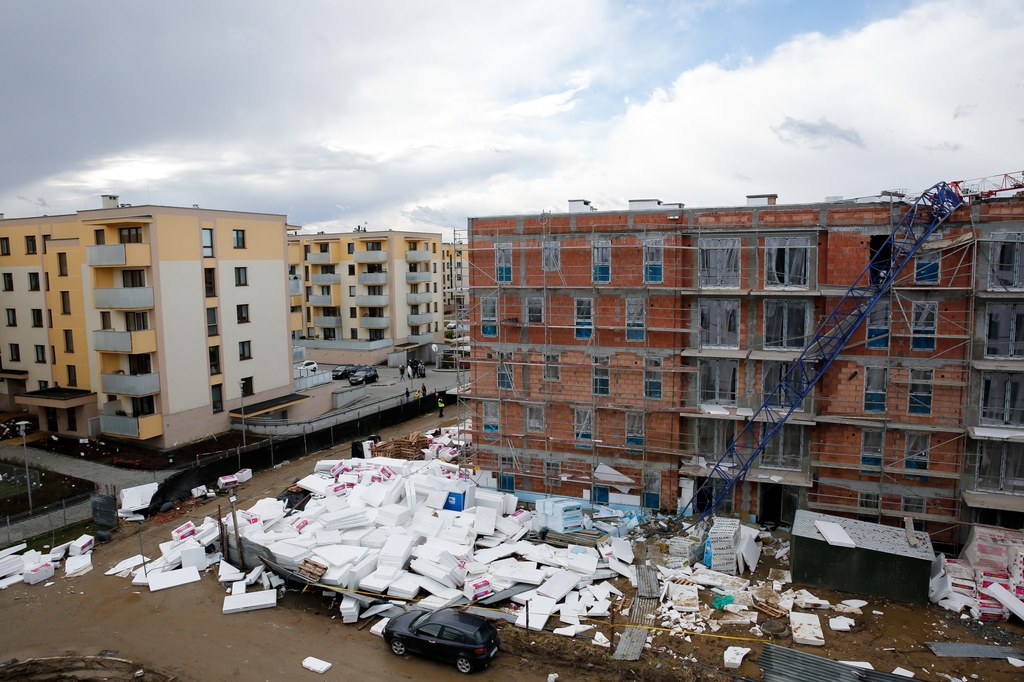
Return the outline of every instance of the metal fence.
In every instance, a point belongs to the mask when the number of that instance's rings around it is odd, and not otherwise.
[[[54,533],[65,526],[92,519],[92,507],[90,494],[86,494],[34,509],[31,515],[26,513],[5,516],[1,537],[6,537],[6,544],[11,544],[47,533]]]

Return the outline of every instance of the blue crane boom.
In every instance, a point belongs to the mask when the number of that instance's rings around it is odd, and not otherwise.
[[[957,184],[940,182],[925,191],[915,200],[861,273],[817,328],[810,341],[784,373],[775,388],[765,394],[761,405],[747,421],[713,466],[702,488],[709,486],[714,491],[710,506],[703,511],[701,518],[711,515],[744,477],[751,466],[828,369],[880,298],[889,291],[894,281],[927,238],[965,202]]]

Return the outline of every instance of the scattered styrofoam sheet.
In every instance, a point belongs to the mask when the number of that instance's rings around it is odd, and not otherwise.
[[[239,595],[227,595],[224,600],[222,611],[223,614],[228,614],[261,609],[275,607],[277,603],[277,589],[273,589],[255,592],[249,592]]]
[[[230,594],[234,595],[245,594],[247,585],[245,580],[240,580],[231,583]]]
[[[857,548],[856,544],[841,525],[834,522],[815,520],[814,525],[818,531],[830,545],[834,546],[850,548]]]
[[[615,557],[619,560],[628,565],[633,563],[634,559],[634,553],[632,549],[631,543],[627,540],[620,538],[614,538],[612,541],[612,550]]]
[[[233,582],[244,579],[245,575],[244,573],[226,561],[221,560],[219,565],[218,580],[220,582]]]
[[[790,612],[790,627],[794,643],[815,646],[824,646],[825,642],[822,628],[820,622],[819,616],[815,614],[807,614],[795,612]]]
[[[27,548],[27,543],[19,543],[19,544],[0,550],[0,560],[8,556],[18,553]]]
[[[557,601],[561,599],[571,590],[575,588],[580,579],[579,575],[567,570],[562,569],[553,574],[551,577],[539,586],[537,591],[540,596],[549,597]]]
[[[383,637],[385,627],[390,620],[390,617],[383,617],[369,629],[370,633],[380,637]]]
[[[0,590],[5,589],[11,585],[23,582],[23,577],[20,572],[0,579]]]
[[[552,598],[541,596],[535,596],[529,603],[527,608],[522,610],[518,616],[515,624],[519,627],[523,627],[536,631],[542,631],[547,621],[555,611],[557,600]]]
[[[598,646],[605,648],[610,648],[610,640],[599,631],[594,634],[593,643]]]
[[[107,571],[106,571],[105,575],[109,576],[118,574],[128,570],[132,570],[141,565],[145,561],[150,560],[141,554],[137,554],[124,560],[123,560]]]
[[[892,672],[892,674],[904,677],[911,678],[915,678],[915,673],[911,671],[901,667],[896,667]]]
[[[79,556],[91,552],[94,546],[94,539],[92,535],[84,534],[70,544],[69,549],[69,554],[72,556]]]
[[[998,583],[993,582],[987,586],[981,587],[981,591],[997,600],[1001,604],[1022,620],[1024,620],[1024,603],[1013,594]]]
[[[726,669],[737,669],[741,666],[743,659],[751,650],[750,648],[731,646],[726,649],[724,653],[724,665]]]
[[[829,627],[834,631],[849,632],[855,623],[853,619],[843,616],[838,616],[829,619]]]
[[[326,661],[311,656],[304,659],[302,663],[303,668],[318,673],[324,673],[331,669],[332,664]]]
[[[159,482],[154,482],[139,486],[124,488],[119,491],[120,509],[126,511],[135,512],[148,507],[153,496],[159,487]]]
[[[842,663],[849,666],[854,667],[871,670],[875,670],[873,666],[870,662],[858,661],[839,661]]]
[[[81,555],[68,557],[64,564],[65,577],[78,577],[87,573],[92,570],[91,552]]]
[[[1012,657],[1008,657],[1007,660],[1012,666],[1017,667],[1024,667],[1024,660],[1019,659]]]
[[[194,582],[198,582],[200,578],[199,572],[195,566],[188,567],[159,573],[150,573],[149,578],[149,587],[151,592],[154,592]]]
[[[206,552],[206,548],[193,540],[189,546],[182,548],[180,554],[182,567],[193,567],[201,571],[206,569],[208,565],[208,556]]]

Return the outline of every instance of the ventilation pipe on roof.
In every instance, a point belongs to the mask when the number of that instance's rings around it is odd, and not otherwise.
[[[102,208],[106,209],[113,208],[117,208],[118,204],[119,196],[114,194],[101,194],[102,204]]]

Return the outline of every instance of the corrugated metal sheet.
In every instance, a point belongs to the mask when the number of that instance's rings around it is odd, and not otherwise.
[[[925,642],[936,656],[947,657],[992,658],[992,659],[1012,657],[1021,658],[1022,654],[1018,648],[1010,646],[1004,646],[970,643],[944,642]]]
[[[626,628],[621,637],[612,656],[613,660],[639,660],[650,631],[644,626],[652,624],[652,618],[658,605],[658,600],[654,598],[638,597],[634,601],[630,610],[630,621],[635,627]]]
[[[764,674],[764,682],[859,682],[906,682],[907,678],[895,674],[852,667],[839,662],[776,645],[766,643],[758,662]]]
[[[646,565],[636,565],[636,569],[638,589],[637,593],[639,597],[648,598],[658,598],[660,595],[660,588],[657,571],[652,566]]]

